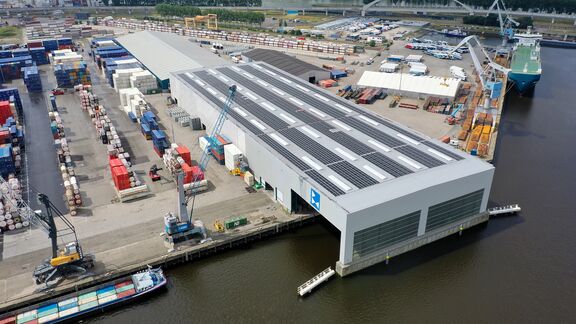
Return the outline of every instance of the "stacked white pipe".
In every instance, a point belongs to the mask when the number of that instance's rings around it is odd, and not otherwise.
[[[60,165],[60,170],[65,190],[65,194],[68,208],[72,217],[77,215],[77,207],[82,206],[82,200],[77,179],[75,175],[74,165],[72,161],[69,145],[65,136],[62,120],[58,112],[49,112],[49,117],[50,121],[56,122],[59,132],[59,138],[54,140],[54,144],[56,147]]]
[[[22,199],[21,189],[20,184],[17,178],[11,177],[6,181],[3,180],[0,186],[1,197],[0,198],[0,233],[8,231],[16,230],[28,227],[30,224],[28,220],[24,217],[24,214],[18,206],[18,201]]]

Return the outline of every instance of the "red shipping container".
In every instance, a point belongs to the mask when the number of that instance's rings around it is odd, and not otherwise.
[[[192,167],[185,163],[183,164],[182,165],[182,172],[184,172],[184,184],[188,184],[192,182],[193,178],[193,171]]]
[[[200,167],[198,166],[194,166],[192,167],[193,179],[196,179],[196,181],[201,181],[205,179],[204,173]]]
[[[111,157],[109,161],[109,163],[111,170],[116,167],[120,167],[124,165],[123,164],[120,159],[119,159],[115,157]]]
[[[9,101],[1,101],[0,104],[0,124],[4,124],[9,117],[13,117],[13,114],[10,105]]]
[[[11,324],[16,323],[16,317],[12,316],[10,317],[5,318],[1,320],[0,319],[0,324]]]
[[[41,41],[31,41],[27,43],[28,48],[38,48],[43,46]]]
[[[216,135],[217,140],[219,141],[221,145],[225,145],[230,144],[228,141],[219,135]]]
[[[215,160],[222,161],[224,160],[224,155],[220,155],[218,152],[213,149],[211,149],[211,154],[217,159]]]
[[[130,189],[130,184],[129,175],[127,170],[125,166],[120,166],[112,169],[112,173],[114,182],[117,189],[120,190]]]
[[[72,45],[60,45],[58,46],[59,50],[68,49],[72,49]]]
[[[191,166],[192,165],[191,160],[191,155],[189,150],[186,146],[182,145],[180,145],[175,149],[185,162],[187,164]]]
[[[162,157],[163,155],[163,154],[160,150],[155,147],[153,147],[155,152],[156,152],[159,157]]]
[[[117,295],[118,298],[122,298],[130,296],[135,294],[135,290],[133,289],[129,289],[131,290],[127,290],[118,294]]]
[[[121,283],[116,284],[115,287],[117,289],[122,287],[128,285],[132,284],[132,282],[133,281],[129,280]]]
[[[9,130],[7,129],[5,130],[0,130],[0,144],[2,144],[11,143],[11,139]]]

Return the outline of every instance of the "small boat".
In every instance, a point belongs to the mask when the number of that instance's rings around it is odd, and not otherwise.
[[[440,32],[443,34],[448,37],[463,37],[461,38],[468,36],[467,33],[458,28],[459,29],[452,30],[444,29]]]
[[[111,308],[135,301],[160,290],[166,286],[167,281],[161,269],[148,267],[148,269],[119,279],[56,298],[0,316],[0,323],[5,324],[36,323],[49,323],[76,322],[82,318],[103,312]]]

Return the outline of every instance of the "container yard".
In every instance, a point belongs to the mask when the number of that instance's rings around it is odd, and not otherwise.
[[[20,194],[17,199],[32,200],[36,190],[23,195],[16,162],[24,157],[17,145],[23,136],[18,112],[32,108],[29,103],[40,95],[55,160],[50,172],[57,173],[52,200],[62,200],[84,250],[96,254],[96,266],[87,278],[68,278],[55,288],[56,295],[119,277],[149,265],[164,265],[181,263],[285,231],[322,217],[341,232],[339,257],[335,262],[336,273],[345,276],[426,244],[488,221],[487,207],[494,167],[472,155],[492,159],[503,96],[492,98],[489,112],[476,108],[486,102],[468,55],[462,54],[462,60],[448,60],[419,53],[404,46],[409,40],[399,40],[387,51],[361,51],[356,44],[306,40],[240,32],[201,30],[156,22],[113,18],[104,24],[117,29],[146,32],[114,37],[83,39],[80,47],[66,35],[30,28],[29,50],[6,53],[7,82],[26,95],[23,105],[16,89],[0,93],[0,114],[11,137],[1,149],[0,163],[8,190],[2,188],[3,198]],[[0,294],[0,307],[8,309],[48,298],[29,283],[37,261],[46,258],[50,245],[47,235],[38,229],[22,231],[31,221],[15,212],[13,199],[2,200],[0,227],[21,231],[5,237],[0,277],[9,278]],[[179,211],[179,174],[186,195],[197,194],[191,220],[196,228],[201,222],[205,236],[166,246],[168,216]],[[239,44],[285,53],[285,68],[242,53],[219,55]],[[451,74],[450,65],[459,66],[470,79],[464,81]],[[229,110],[224,106],[233,85],[239,90]],[[217,134],[210,135],[225,110],[228,115]],[[314,68],[314,74],[294,68],[301,61]],[[355,21],[360,31],[367,28],[368,21]],[[155,49],[143,39],[159,40]],[[13,74],[11,64],[24,64]],[[220,48],[215,51],[209,47],[214,40]],[[60,87],[62,95],[46,90]],[[28,244],[19,244],[24,236]]]

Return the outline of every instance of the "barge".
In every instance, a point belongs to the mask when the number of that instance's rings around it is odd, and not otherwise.
[[[0,320],[0,324],[23,324],[77,322],[82,318],[104,312],[108,309],[139,300],[146,296],[165,288],[167,281],[161,268],[149,268],[148,269],[113,281],[50,300],[6,314]]]

